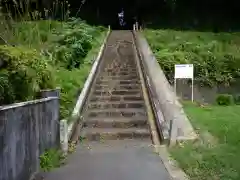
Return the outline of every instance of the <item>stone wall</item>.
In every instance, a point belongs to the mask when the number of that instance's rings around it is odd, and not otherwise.
[[[35,172],[39,171],[40,167],[39,157],[45,150],[50,148],[59,147],[60,142],[59,137],[59,97],[49,97],[42,99],[20,103],[18,103],[6,106],[0,106],[0,180],[28,180],[31,176]]]

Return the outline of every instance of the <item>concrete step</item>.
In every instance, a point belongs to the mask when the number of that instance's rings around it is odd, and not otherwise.
[[[125,42],[121,42],[120,46],[116,46],[116,40],[112,40],[108,39],[108,43],[112,44],[111,48],[107,45],[105,51],[100,71],[95,80],[95,84],[93,85],[92,90],[85,106],[83,116],[84,122],[83,135],[87,137],[90,140],[100,140],[101,138],[110,140],[121,139],[146,138],[150,138],[150,132],[148,129],[148,118],[142,91],[141,83],[135,59],[135,53],[132,48],[132,43],[129,36]]]
[[[141,101],[133,101],[117,102],[106,103],[104,102],[90,102],[88,106],[90,108],[97,108],[101,109],[112,108],[144,108],[145,106],[145,104],[143,100]]]
[[[138,94],[140,93],[140,89],[134,89],[130,90],[126,89],[128,90],[124,89],[120,89],[116,90],[108,88],[110,89],[106,90],[95,90],[93,93],[93,95],[133,95]]]
[[[129,84],[119,85],[121,84],[111,86],[110,84],[96,84],[94,88],[97,90],[105,90],[110,88],[113,89],[111,88],[118,89],[130,89],[128,90],[133,89],[141,89],[141,85],[139,84]]]
[[[102,128],[132,128],[136,127],[141,128],[147,128],[148,126],[148,124],[147,117],[143,118],[143,117],[139,118],[89,118],[84,121],[84,127],[93,128],[93,127]]]
[[[146,113],[145,109],[133,108],[120,108],[114,109],[116,108],[108,109],[101,109],[95,108],[97,109],[88,109],[88,117],[129,117],[135,117],[133,118],[140,117],[147,117],[147,113]]]
[[[116,78],[116,80],[119,79],[127,80],[130,79],[130,80],[133,79],[139,79],[138,75],[135,73],[130,73],[126,75],[117,75],[107,74],[103,74],[98,77],[98,80],[102,80],[107,79],[115,80]]]
[[[137,73],[137,69],[135,68],[123,68],[115,69],[117,68],[112,68],[110,69],[106,68],[101,72],[105,73],[106,72],[111,73],[115,74],[113,73],[117,73],[121,72],[123,76],[124,75],[131,73]]]
[[[131,76],[119,77],[109,76],[105,76],[101,78],[97,78],[97,82],[100,81],[124,81],[126,80],[131,81],[129,80],[134,81],[139,81],[139,78],[135,76]]]
[[[96,81],[96,84],[100,85],[101,84],[106,85],[113,84],[117,85],[118,84],[122,85],[135,84],[140,84],[140,80],[139,79],[125,80],[111,80],[111,81],[107,79],[108,80],[100,80]]]
[[[137,93],[139,94],[131,95],[106,95],[100,96],[102,95],[96,95],[91,97],[90,101],[93,102],[97,101],[102,102],[108,103],[111,102],[129,101],[139,101],[143,100],[143,97],[141,93]]]
[[[152,143],[151,139],[144,139],[146,140],[138,139],[126,139],[124,140],[118,141],[120,140],[105,140],[104,142],[100,143],[96,141],[87,141],[77,148],[80,149],[84,151],[89,151],[89,146],[91,150],[91,151],[100,152],[113,152],[113,151],[117,153],[134,149],[149,149],[152,154],[154,146]]]
[[[87,139],[87,140],[94,141],[114,140],[121,139],[143,139],[150,138],[151,136],[149,130],[145,128],[129,128],[125,129],[121,128],[84,128],[81,134],[81,137],[83,137]]]

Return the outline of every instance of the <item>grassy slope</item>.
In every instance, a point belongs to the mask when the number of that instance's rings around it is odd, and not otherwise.
[[[106,35],[106,28],[91,26],[82,21],[76,19],[70,22],[61,22],[44,20],[38,21],[30,21],[10,22],[13,28],[9,29],[1,25],[0,28],[5,30],[1,32],[1,37],[4,37],[9,44],[13,44],[17,46],[23,46],[29,49],[36,49],[40,54],[43,50],[51,54],[50,58],[42,56],[43,58],[48,59],[48,63],[52,66],[53,75],[55,80],[54,85],[61,88],[61,100],[60,102],[61,118],[67,118],[72,112],[78,96],[87,78],[93,62]],[[75,62],[80,62],[79,68],[67,68],[68,65],[74,66]],[[83,53],[88,55],[81,57]]]
[[[194,180],[219,180],[217,179],[226,180],[240,180],[240,166],[239,162],[240,154],[239,148],[240,150],[240,123],[239,119],[240,115],[240,106],[231,106],[225,107],[217,106],[201,107],[191,104],[185,104],[185,110],[189,117],[192,123],[200,136],[199,140],[193,143],[188,142],[180,145],[170,150],[173,156],[179,163],[180,167],[182,167],[189,176]]]
[[[55,72],[56,76],[57,86],[60,86],[62,90],[61,93],[61,116],[64,117],[68,117],[72,112],[77,100],[78,96],[80,93],[84,85],[85,81],[87,78],[92,66],[92,61],[96,58],[99,51],[102,43],[105,37],[106,33],[102,33],[101,35],[97,37],[95,41],[93,43],[93,47],[84,60],[84,64],[79,69],[75,69],[71,71],[69,71],[63,68],[60,68]]]
[[[200,32],[165,30],[156,30],[146,29],[144,33],[158,61],[162,68],[165,72],[168,77],[168,79],[172,80],[174,71],[174,64],[183,63],[194,63],[196,81],[206,84],[210,85],[214,85],[216,83],[229,83],[235,78],[239,78],[240,72],[240,37],[239,33],[220,33],[216,34],[209,32]]]
[[[91,69],[93,61],[94,61],[97,55],[101,45],[106,35],[106,29],[101,27],[97,27],[91,26],[83,22],[78,22],[81,23],[73,28],[68,28],[68,26],[58,29],[60,35],[65,36],[68,34],[76,34],[74,40],[73,38],[74,44],[70,39],[70,48],[68,47],[66,52],[70,52],[72,48],[80,45],[84,49],[84,43],[78,40],[82,38],[83,39],[87,37],[92,37],[91,44],[92,48],[88,51],[86,56],[81,61],[82,63],[79,68],[74,68],[70,70],[66,69],[66,67],[59,66],[55,67],[56,85],[61,88],[61,96],[60,105],[61,118],[66,118],[70,116],[76,103],[78,96],[80,93]],[[69,46],[67,46],[58,45],[60,48]],[[74,62],[75,60],[80,57],[73,58]],[[68,62],[72,59],[67,59]],[[81,31],[83,33],[77,33]],[[68,37],[71,38],[71,36]]]

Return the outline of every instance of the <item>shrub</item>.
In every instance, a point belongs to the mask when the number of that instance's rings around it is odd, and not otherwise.
[[[239,41],[240,39],[238,33],[221,33],[217,34],[209,32],[198,32],[184,31],[162,30],[146,30],[145,34],[152,49],[158,61],[166,75],[169,81],[173,81],[174,71],[174,65],[177,64],[190,64],[188,63],[194,64],[195,81],[202,85],[214,86],[220,84],[228,85],[238,78],[240,78],[240,52]]]
[[[23,101],[34,98],[40,89],[53,88],[54,86],[54,80],[51,71],[51,67],[47,64],[46,60],[42,57],[40,55],[36,50],[29,50],[28,48],[22,47],[0,46],[0,58],[4,65],[4,68],[0,69],[0,104],[7,104],[12,103],[18,101]]]
[[[49,171],[53,169],[54,168],[60,167],[64,162],[65,158],[65,157],[61,152],[61,151],[55,149],[51,149],[46,151],[40,156],[40,166],[42,170],[46,172],[47,171]]]
[[[60,34],[60,39],[57,40],[57,45],[54,47],[53,52],[57,63],[66,68],[70,70],[74,68],[79,68],[82,63],[83,65],[84,59],[89,51],[92,47],[92,43],[93,39],[97,32],[97,28],[94,28],[82,23],[81,21],[74,20],[64,25],[66,26],[65,27],[65,31]]]
[[[6,37],[6,41],[20,47],[11,47],[1,46],[0,51],[0,66],[2,59],[10,59],[7,64],[8,60],[4,60],[5,66],[0,69],[0,105],[4,104],[8,104],[19,101],[23,101],[35,98],[36,93],[41,89],[51,88],[55,88],[55,81],[57,86],[61,87],[60,104],[60,114],[61,118],[67,118],[72,112],[78,96],[88,75],[94,57],[86,57],[89,51],[96,48],[97,52],[93,51],[95,56],[98,52],[98,48],[104,37],[107,28],[91,26],[87,24],[83,21],[75,18],[73,18],[66,22],[63,22],[48,20],[28,21],[12,22],[12,28],[1,34],[4,37]]]
[[[227,106],[233,104],[234,100],[233,102],[233,96],[228,94],[219,94],[216,99],[217,104],[223,106]]]
[[[240,94],[236,95],[234,97],[234,102],[236,105],[240,105]]]

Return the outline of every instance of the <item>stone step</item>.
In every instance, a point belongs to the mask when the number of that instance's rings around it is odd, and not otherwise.
[[[101,77],[97,78],[97,81],[110,81],[114,80],[118,81],[127,80],[131,80],[135,81],[139,80],[138,76],[134,75],[130,76],[110,76],[104,75]]]
[[[87,139],[87,140],[94,141],[114,140],[119,139],[134,139],[132,138],[139,139],[143,139],[150,138],[151,136],[149,130],[145,128],[129,128],[125,129],[121,128],[84,128],[81,134],[81,137],[83,137]]]
[[[111,63],[106,63],[104,69],[102,70],[108,71],[119,72],[123,71],[127,71],[131,70],[136,71],[137,69],[135,65],[134,64],[130,64],[127,66],[120,65],[124,62],[117,62],[120,64],[116,66],[112,64],[114,62],[109,62]],[[128,63],[130,62],[126,62],[124,63]],[[116,63],[115,61],[114,63]]]
[[[106,90],[95,90],[93,93],[93,95],[133,95],[138,94],[140,93],[140,89],[126,90],[122,89],[120,90],[116,90],[108,88],[110,89]]]
[[[115,68],[113,69],[106,69],[106,68],[101,72],[105,73],[107,72],[110,73],[114,73],[112,74],[116,73],[119,73],[120,71],[123,75],[126,74],[124,75],[131,73],[137,73],[137,69],[135,68],[121,68],[116,70]]]
[[[90,102],[88,106],[90,108],[97,108],[101,109],[112,108],[144,108],[145,106],[145,104],[143,100],[141,101],[133,101],[117,102],[113,102],[109,103],[103,102]]]
[[[119,78],[124,79],[130,79],[128,78],[132,79],[137,78],[138,79],[139,78],[137,74],[135,73],[129,73],[125,75],[121,75],[117,74],[116,75],[110,74],[102,74],[97,78],[99,79],[103,79],[107,77],[109,79],[121,79]]]
[[[95,108],[97,109],[88,109],[88,117],[128,117],[126,118],[135,117],[133,118],[141,117],[147,117],[147,113],[146,113],[145,109],[133,108],[120,108],[114,109],[116,108],[106,109],[101,109]]]
[[[114,85],[112,86],[109,84],[110,85],[106,84],[108,85],[104,84],[96,84],[94,88],[97,90],[105,90],[110,88],[113,89],[113,88],[116,89],[130,89],[128,90],[133,89],[141,89],[141,85],[139,84],[125,84],[121,85],[119,84],[114,86]]]
[[[99,84],[97,85],[101,84],[108,85],[109,84],[113,84],[117,85],[118,84],[124,85],[128,84],[126,85],[133,84],[140,84],[140,80],[138,79],[134,79],[130,80],[110,80],[112,81],[108,80],[100,80],[96,81],[96,84]]]
[[[84,121],[84,127],[88,127],[91,128],[95,127],[102,128],[135,128],[133,127],[144,128],[144,127],[146,128],[148,127],[148,123],[147,118],[89,118]]]
[[[139,101],[143,100],[143,97],[141,93],[137,93],[139,94],[131,95],[110,95],[110,93],[107,97],[107,95],[102,96],[96,95],[91,97],[90,102],[94,102],[96,101],[109,103],[110,102],[114,102],[118,101],[116,102],[125,101]]]

